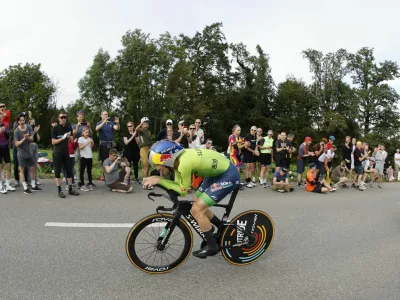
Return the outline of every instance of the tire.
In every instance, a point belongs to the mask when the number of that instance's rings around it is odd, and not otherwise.
[[[256,239],[250,245],[242,246],[234,246],[226,248],[222,248],[221,252],[226,260],[232,264],[240,266],[252,263],[261,258],[269,248],[272,242],[274,235],[274,225],[272,220],[268,214],[262,211],[256,210],[250,210],[242,213],[232,219],[230,224],[234,224],[237,226],[227,226],[221,236],[221,240],[220,245],[221,247],[233,245],[244,242],[245,237],[237,227],[244,227],[245,230],[254,234]]]
[[[144,218],[134,225],[127,236],[126,245],[126,252],[129,259],[135,267],[144,272],[152,274],[160,274],[169,272],[181,265],[187,258],[192,251],[193,243],[193,237],[192,232],[186,222],[181,219],[179,221],[176,225],[171,235],[166,247],[163,251],[159,251],[154,248],[157,246],[157,239],[163,231],[164,228],[167,222],[171,222],[174,218],[172,214],[154,214]],[[152,260],[152,256],[154,252],[154,262],[150,262],[147,260],[138,256],[144,249],[146,253],[145,258],[149,253]],[[183,243],[181,252],[178,250],[172,248],[171,240],[177,243]],[[175,250],[172,253],[178,252],[178,256],[175,258],[170,254],[165,253],[170,249]],[[161,264],[154,264],[158,255],[161,260]],[[175,241],[173,240],[177,233],[179,236]],[[142,232],[145,238],[140,237]],[[146,245],[141,249],[141,245]],[[164,260],[165,264],[163,264],[163,256]],[[149,228],[151,229],[149,233]]]

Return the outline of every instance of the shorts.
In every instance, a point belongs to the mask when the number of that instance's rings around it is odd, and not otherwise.
[[[256,159],[256,156],[252,153],[247,151],[243,154],[244,162],[245,164],[250,163],[255,163]]]
[[[3,163],[7,163],[6,164],[11,162],[10,151],[8,147],[6,148],[0,148],[0,164],[3,160],[5,162]]]
[[[363,173],[363,167],[361,166],[355,166],[355,168],[354,168],[357,175],[362,175]]]
[[[375,167],[375,168],[379,175],[383,175],[384,173],[384,163],[380,162],[376,162]]]
[[[316,193],[322,193],[322,185],[320,183],[316,183],[318,184],[316,185],[314,190],[311,192]]]
[[[272,155],[269,153],[261,153],[259,157],[260,157],[260,162],[262,167],[269,167],[271,165],[272,159]]]
[[[34,161],[32,157],[27,159],[23,158],[19,156],[18,157],[18,161],[19,167],[26,168],[28,168],[34,166]]]
[[[232,164],[230,164],[227,170],[222,174],[216,177],[207,177],[196,191],[195,197],[202,199],[205,204],[210,207],[214,205],[222,200],[231,192],[236,188],[240,181],[240,176],[238,171],[236,167]]]
[[[304,160],[302,160],[298,159],[297,162],[297,174],[303,174],[305,169],[305,168],[304,164],[305,166]]]
[[[116,181],[110,184],[106,184],[106,186],[113,190],[119,190],[128,191],[131,187],[132,186],[128,185],[122,183],[124,180],[127,173],[126,172],[124,167],[119,173],[119,179]]]
[[[149,149],[146,145],[145,147],[140,148],[140,157],[142,162],[142,166],[144,167],[148,167],[149,165],[148,157],[149,155]]]
[[[242,165],[241,161],[238,159],[236,155],[231,155],[230,157],[230,161],[232,162],[235,167],[240,168]]]
[[[286,167],[287,169],[287,158],[285,157],[281,157],[278,155],[277,154],[275,161],[276,167]]]
[[[63,167],[65,171],[67,178],[71,178],[73,174],[72,173],[71,164],[70,159],[71,161],[71,157],[67,154],[54,153],[53,158],[53,162],[55,178],[60,178],[61,172],[61,168]]]
[[[261,161],[261,152],[259,156],[255,156],[255,161],[256,163],[260,163]]]

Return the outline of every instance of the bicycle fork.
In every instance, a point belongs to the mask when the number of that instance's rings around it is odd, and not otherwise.
[[[175,215],[174,213],[174,217],[171,222],[167,222],[166,226],[165,226],[157,240],[157,244],[156,249],[159,251],[164,251],[168,243],[170,236],[171,238],[172,233],[176,226],[177,222],[179,222],[180,216],[181,215]]]

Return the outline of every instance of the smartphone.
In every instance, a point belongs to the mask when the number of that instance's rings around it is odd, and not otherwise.
[[[114,118],[110,117],[108,119],[109,122],[113,122],[114,120]]]
[[[87,122],[82,122],[81,124],[82,126],[86,126],[87,124]]]

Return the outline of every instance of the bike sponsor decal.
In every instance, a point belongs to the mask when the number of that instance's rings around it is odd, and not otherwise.
[[[213,195],[212,195],[211,198],[216,201],[219,199],[215,196]]]
[[[172,218],[161,217],[157,217],[157,218],[152,219],[152,222],[168,222],[172,221]]]
[[[226,182],[222,182],[218,183],[223,187],[221,188],[227,188],[233,186],[233,183],[230,181]]]
[[[156,268],[154,267],[146,266],[145,269],[146,270],[153,272],[161,272],[165,271],[169,269],[169,266]]]
[[[192,215],[190,213],[186,215],[185,216],[185,217],[190,224],[196,231],[196,233],[197,231],[204,240],[205,238],[205,236],[201,229],[199,225]]]
[[[198,148],[195,148],[196,152],[198,156],[203,156],[202,150]]]
[[[171,154],[161,154],[160,157],[160,162],[165,162],[173,157],[172,156]]]
[[[218,164],[218,160],[216,159],[212,159],[212,169],[217,169]]]
[[[219,183],[215,183],[211,185],[210,188],[212,192],[213,192],[223,189],[223,188]]]
[[[255,214],[254,217],[254,219],[252,227],[251,234],[255,233],[254,232],[257,220],[257,214]]]
[[[243,243],[244,232],[243,231],[241,231],[246,229],[247,221],[247,220],[245,221],[237,220],[236,224],[238,228],[237,233],[237,242],[238,244]],[[241,230],[239,229],[243,229]]]

